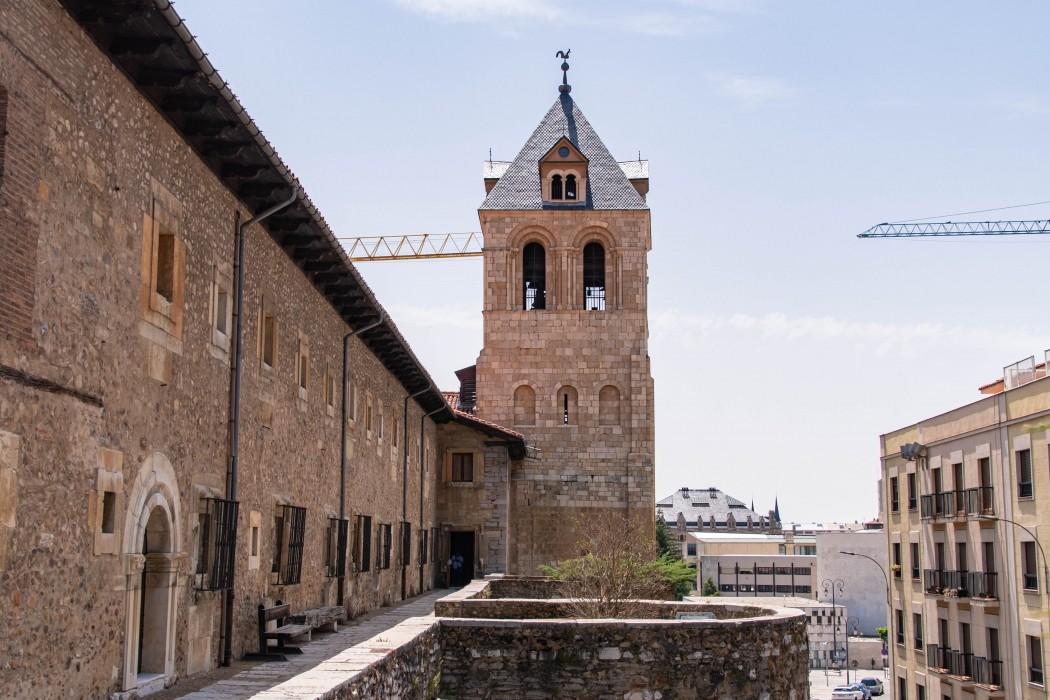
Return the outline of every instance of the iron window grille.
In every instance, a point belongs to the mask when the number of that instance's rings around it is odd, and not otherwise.
[[[305,535],[306,508],[287,505],[279,505],[274,521],[275,527],[275,548],[272,569],[273,578],[276,585],[298,584],[301,580],[302,561]]]
[[[392,524],[379,524],[377,528],[376,535],[377,552],[376,553],[376,568],[379,570],[390,568],[392,541]]]
[[[354,563],[356,571],[365,572],[370,571],[371,565],[372,521],[371,516],[357,516],[355,523],[354,536]]]
[[[407,522],[401,522],[401,551],[400,564],[407,567],[411,562],[411,524]]]
[[[428,563],[428,533],[426,528],[420,528],[419,533],[419,551],[418,562],[420,565]]]
[[[201,501],[205,511],[199,513],[199,555],[195,578],[196,590],[219,590],[231,588],[232,584],[239,502],[208,498]]]
[[[523,272],[523,310],[538,310],[546,308],[545,274],[545,250],[541,244],[533,242],[526,245],[523,250],[522,268]]]
[[[606,310],[605,260],[605,251],[601,244],[596,242],[591,242],[584,247],[583,256],[584,308],[589,311],[594,310]]]
[[[325,574],[328,578],[344,576],[346,568],[346,553],[349,521],[347,519],[329,518],[325,546],[326,555]]]

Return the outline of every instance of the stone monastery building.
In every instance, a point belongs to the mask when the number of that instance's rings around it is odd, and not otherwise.
[[[453,396],[440,392],[299,184],[217,73],[167,0],[8,0],[0,3],[0,602],[0,697],[137,697],[257,650],[256,608],[282,601],[298,611],[340,605],[350,617],[426,590],[494,572],[535,574],[537,566],[574,555],[572,520],[611,511],[654,524],[653,387],[647,351],[646,258],[651,243],[646,162],[617,163],[564,88],[513,163],[485,163],[486,197],[479,212],[484,238],[484,347]],[[445,563],[457,553],[466,565],[453,573]]]

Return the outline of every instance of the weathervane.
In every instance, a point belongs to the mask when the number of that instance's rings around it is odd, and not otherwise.
[[[563,82],[561,86],[559,86],[559,93],[567,94],[571,91],[571,87],[567,82],[567,72],[569,68],[568,60],[571,49],[563,51],[559,50],[556,54],[556,56],[563,59],[561,66],[561,70],[563,71]]]

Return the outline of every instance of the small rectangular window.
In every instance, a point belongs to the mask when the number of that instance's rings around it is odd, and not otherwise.
[[[1042,649],[1042,643],[1040,637],[1034,636],[1026,636],[1028,657],[1028,679],[1030,683],[1042,685],[1044,681]]]
[[[392,524],[383,524],[380,526],[381,544],[381,549],[380,553],[381,559],[381,569],[389,569],[391,564],[392,536]]]
[[[103,492],[102,508],[101,531],[104,534],[113,534],[115,531],[116,515],[116,493],[111,491]]]
[[[401,552],[400,561],[403,566],[408,566],[411,562],[411,550],[412,546],[411,533],[411,524],[407,522],[401,522]]]
[[[1020,450],[1015,453],[1018,479],[1018,498],[1030,498],[1034,496],[1031,452],[1029,449]]]
[[[232,584],[234,550],[236,542],[236,533],[239,503],[235,501],[208,498],[201,499],[198,514],[198,561],[195,573],[197,590],[217,590],[229,588]]]
[[[154,292],[170,304],[174,299],[175,271],[175,235],[164,228],[160,228],[157,236],[156,265],[156,272]]]
[[[918,503],[918,498],[916,480],[916,474],[913,472],[907,474],[907,506],[909,511],[913,511],[917,509]]]
[[[913,648],[920,651],[924,649],[924,635],[922,617],[921,613],[913,613]]]
[[[345,519],[329,518],[326,533],[325,577],[339,577],[345,574],[346,551],[349,521]]]
[[[1033,541],[1025,541],[1021,543],[1023,571],[1023,588],[1026,590],[1038,590],[1038,564],[1036,558],[1036,543]]]
[[[902,577],[901,568],[902,570],[902,550],[901,543],[897,542],[892,544],[892,553],[893,559],[891,568],[893,572],[893,577],[898,579]]]
[[[920,562],[920,551],[918,543],[910,543],[911,577],[914,580],[919,580],[921,577]]]
[[[899,645],[905,645],[905,621],[904,612],[896,608],[895,613],[896,631],[895,629],[896,643]]]
[[[900,508],[899,497],[899,488],[898,477],[891,477],[889,486],[890,490],[890,498],[891,512],[899,512]]]
[[[297,584],[301,581],[301,576],[305,529],[306,508],[280,504],[275,511],[274,522],[274,557],[271,570],[274,575],[274,584],[279,585]]]
[[[354,558],[356,570],[363,572],[369,571],[371,567],[372,521],[371,516],[357,516],[355,524],[355,529]]]
[[[357,389],[356,385],[347,381],[347,406],[346,413],[348,421],[352,422],[357,420]]]
[[[267,310],[264,309],[261,316],[261,340],[260,355],[263,365],[271,369],[276,366],[277,352],[277,324],[275,316]]]
[[[473,482],[473,453],[452,453],[452,482]]]
[[[309,376],[310,372],[309,353],[308,347],[305,338],[299,337],[296,359],[296,379],[299,392],[299,397],[304,400],[307,396],[307,391],[309,387]]]
[[[421,528],[419,532],[419,552],[418,563],[422,565],[427,563],[428,559],[428,532],[425,528]]]

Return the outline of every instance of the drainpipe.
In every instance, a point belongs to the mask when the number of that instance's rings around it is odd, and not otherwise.
[[[226,487],[226,500],[237,501],[239,454],[240,404],[244,287],[244,243],[247,229],[294,203],[298,197],[298,188],[293,185],[289,198],[238,225],[235,262],[236,296],[234,312],[235,322],[231,374],[230,440]],[[236,538],[234,538],[230,560],[230,582],[221,611],[220,628],[221,632],[220,647],[223,651],[222,666],[229,666],[232,662],[232,639],[235,565],[236,561]]]
[[[402,497],[401,526],[403,530],[407,519],[407,483],[409,460],[408,429],[408,406],[409,400],[429,391],[432,387],[428,384],[425,388],[404,398],[403,419],[403,433],[402,446],[403,452]],[[404,540],[404,529],[402,535],[401,551],[402,555],[401,578],[401,600],[405,600],[407,592],[406,574],[409,563]]]
[[[430,416],[445,409],[444,405],[428,413],[421,415],[420,422],[420,446],[419,451],[420,471],[419,498],[419,521],[421,528],[424,522],[424,474],[425,468],[424,457],[424,439],[425,419]],[[424,569],[427,562],[422,562],[419,567],[419,589],[422,593],[424,580]],[[435,542],[431,540],[430,547],[435,547]],[[437,560],[437,551],[434,555],[435,562]]]
[[[349,401],[348,370],[349,339],[353,337],[372,329],[383,323],[385,319],[385,312],[380,308],[377,320],[361,328],[344,335],[343,342],[342,371],[341,441],[340,446],[340,494],[339,517],[342,520],[346,518],[346,483],[347,461],[346,447],[347,431],[347,410]],[[337,587],[337,605],[342,606],[344,600],[345,566],[344,561],[344,570],[338,578]]]

